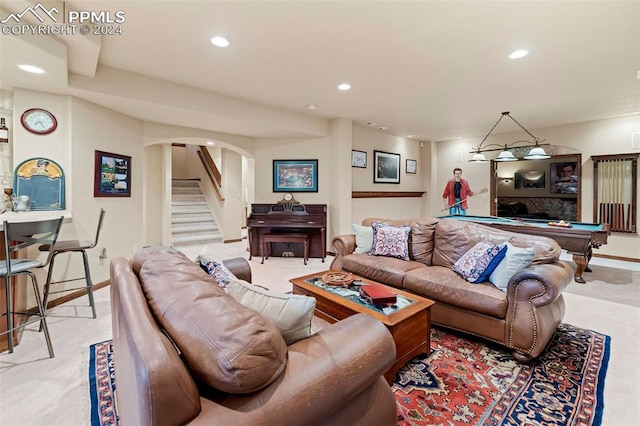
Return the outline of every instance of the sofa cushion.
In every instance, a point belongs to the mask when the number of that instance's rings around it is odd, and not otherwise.
[[[352,227],[352,231],[355,236],[356,242],[356,247],[353,253],[369,253],[371,250],[373,242],[373,228],[370,226],[364,226],[353,224]]]
[[[556,241],[546,237],[514,233],[467,221],[451,219],[444,219],[437,222],[435,233],[435,246],[433,254],[433,264],[450,268],[463,254],[480,241],[489,241],[495,244],[501,244],[508,241],[515,246],[522,247],[531,247],[535,249],[535,254],[532,264],[543,264],[556,262],[559,258],[561,250]]]
[[[406,225],[411,227],[408,244],[409,250],[409,258],[427,265],[431,265],[434,246],[434,233],[438,220],[430,217],[420,217],[404,220],[373,218],[367,218],[362,221],[362,226],[370,226],[374,222],[385,223],[394,226],[399,226]]]
[[[287,347],[278,329],[270,322],[255,311],[245,307],[236,301],[221,288],[194,262],[175,249],[159,248],[146,248],[137,253],[132,264],[133,269],[139,271],[138,276],[151,310],[156,320],[165,330],[183,354],[184,361],[197,381],[228,393],[250,393],[269,385],[282,373],[286,365]]]
[[[342,269],[353,273],[359,276],[389,285],[398,288],[402,288],[404,276],[407,271],[418,268],[427,268],[424,264],[414,261],[406,261],[396,258],[371,256],[367,254],[351,254],[343,257],[342,264]]]
[[[504,291],[506,291],[509,280],[515,273],[529,266],[534,258],[535,250],[532,248],[522,248],[514,246],[507,241],[506,246],[507,250],[504,258],[497,266],[490,276],[489,281],[493,283],[496,287]]]
[[[506,293],[498,289],[489,282],[475,283],[470,283],[448,267],[432,266],[421,269],[414,269],[406,273],[404,280],[404,288],[430,299],[456,306],[463,309],[488,315],[501,319],[505,318],[507,310],[507,302]]]
[[[375,222],[372,224],[373,232],[373,241],[370,255],[393,257],[409,261],[408,239],[411,228],[408,226],[392,226],[381,223]]]
[[[453,270],[461,274],[463,278],[472,283],[487,281],[490,275],[505,256],[506,248],[506,244],[497,245],[487,242],[479,242],[462,256],[453,266]]]
[[[257,311],[276,325],[288,345],[311,335],[311,323],[314,313],[316,302],[315,298],[302,295],[285,294],[261,288],[242,280],[233,279],[228,283],[227,291],[235,300],[252,309]]]

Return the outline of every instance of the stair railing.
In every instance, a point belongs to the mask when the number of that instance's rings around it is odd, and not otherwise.
[[[205,146],[200,146],[200,148],[197,152],[198,156],[200,159],[211,182],[217,197],[220,202],[224,201],[225,199],[221,192],[222,184],[221,178],[221,174],[218,169],[209,152]]]

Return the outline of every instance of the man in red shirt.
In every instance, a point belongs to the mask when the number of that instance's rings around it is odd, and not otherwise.
[[[474,194],[469,185],[468,181],[461,178],[462,172],[462,168],[456,168],[453,170],[454,178],[448,181],[445,187],[443,194],[444,207],[449,209],[449,215],[466,215],[466,210],[468,209],[467,198],[473,196]],[[487,188],[483,188],[479,193],[483,193],[487,192]]]

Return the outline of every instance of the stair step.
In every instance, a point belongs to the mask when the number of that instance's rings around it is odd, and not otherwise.
[[[215,223],[215,221],[210,213],[192,213],[190,214],[173,214],[171,220],[172,225],[177,224],[194,223],[206,221],[213,222]]]
[[[198,180],[174,180],[176,179],[172,180],[172,187],[191,187],[195,186],[198,187],[200,186],[200,181]]]
[[[222,235],[219,233],[208,233],[204,234],[189,234],[174,236],[173,239],[173,247],[181,246],[198,244],[202,244],[215,243],[222,242]]]
[[[174,247],[182,247],[196,244],[201,245],[221,242],[223,239],[213,215],[198,180],[172,180],[172,191],[171,206],[172,210],[171,221],[171,230]]]
[[[201,205],[182,205],[172,206],[172,214],[179,214],[200,213],[210,213],[210,210],[207,204],[203,204]]]
[[[171,230],[172,234],[193,232],[191,233],[213,232],[218,231],[218,226],[213,222],[199,222],[197,223],[191,223],[172,225]]]

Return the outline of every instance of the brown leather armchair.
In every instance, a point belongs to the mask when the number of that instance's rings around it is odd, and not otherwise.
[[[396,403],[391,389],[382,376],[395,360],[395,348],[393,340],[384,325],[368,315],[355,315],[328,327],[307,338],[288,346],[284,371],[270,384],[259,390],[246,394],[229,394],[197,383],[181,357],[154,318],[141,287],[140,278],[126,259],[116,258],[111,261],[111,293],[115,375],[117,389],[119,414],[122,424],[156,425],[199,424],[260,425],[311,425],[316,424],[345,425],[396,424]],[[248,264],[243,258],[224,263],[240,278],[251,279]],[[212,321],[224,321],[225,317],[213,316]]]

